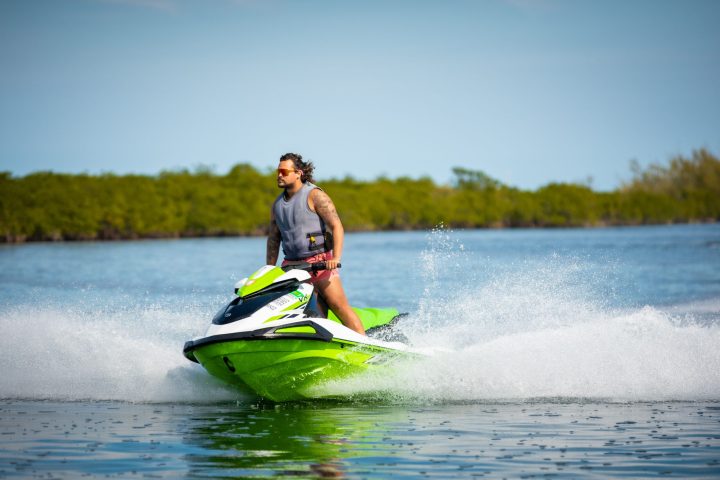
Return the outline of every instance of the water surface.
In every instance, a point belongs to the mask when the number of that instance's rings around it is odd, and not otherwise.
[[[432,359],[400,365],[391,376],[358,378],[336,385],[347,401],[276,405],[245,397],[217,382],[181,355],[183,341],[202,334],[213,313],[231,297],[233,283],[256,269],[264,260],[264,238],[237,238],[0,246],[0,365],[0,477],[243,477],[258,476],[384,478],[391,476],[433,477],[714,477],[720,473],[720,225],[693,225],[632,228],[376,233],[348,235],[342,275],[350,301],[357,306],[395,306],[409,313],[402,329],[414,345],[438,351]]]

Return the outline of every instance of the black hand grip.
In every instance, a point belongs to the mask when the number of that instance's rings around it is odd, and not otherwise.
[[[326,262],[324,261],[320,261],[322,262],[317,262],[310,265],[312,271],[315,272],[319,271],[326,270]],[[337,268],[341,268],[341,264],[337,264]]]
[[[302,270],[311,271],[314,273],[318,271],[326,270],[326,264],[325,260],[320,262],[312,263],[307,263],[291,264],[281,267],[284,271],[288,271],[293,269],[297,269]],[[342,265],[338,263],[337,268],[341,268]]]

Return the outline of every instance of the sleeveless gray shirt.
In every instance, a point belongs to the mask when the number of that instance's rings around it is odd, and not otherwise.
[[[286,260],[300,260],[326,251],[324,234],[326,230],[324,222],[316,212],[311,211],[308,205],[308,198],[311,191],[318,187],[308,182],[303,184],[302,188],[287,201],[284,192],[278,196],[273,205],[275,220],[280,230],[284,255]]]

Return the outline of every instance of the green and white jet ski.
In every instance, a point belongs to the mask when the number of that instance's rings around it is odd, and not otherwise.
[[[183,352],[187,359],[199,363],[212,375],[247,392],[278,402],[335,396],[322,385],[371,370],[386,368],[389,362],[420,355],[404,343],[394,340],[393,327],[400,314],[393,308],[355,308],[368,334],[364,336],[344,326],[331,311],[326,319],[317,312],[317,301],[308,271],[324,269],[324,263],[278,266],[266,265],[236,284],[234,299],[216,314],[204,337],[186,342]]]

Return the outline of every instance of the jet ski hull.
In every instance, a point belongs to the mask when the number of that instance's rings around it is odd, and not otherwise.
[[[185,355],[197,361],[212,375],[248,393],[258,395],[277,402],[295,401],[316,398],[334,397],[332,390],[327,388],[329,382],[348,378],[365,372],[369,369],[376,369],[386,362],[398,358],[403,352],[371,345],[339,340],[324,340],[320,338],[266,338],[262,340],[246,338],[215,341],[197,345],[186,346]]]

